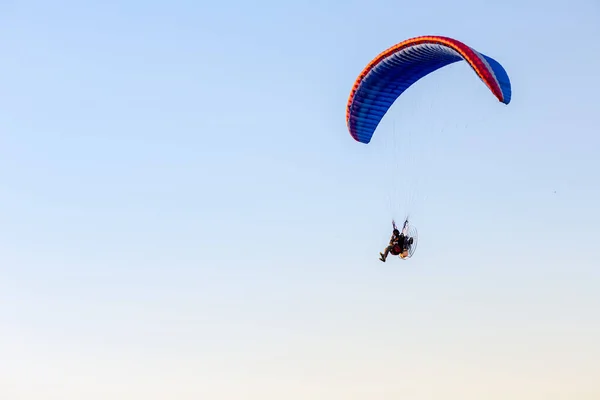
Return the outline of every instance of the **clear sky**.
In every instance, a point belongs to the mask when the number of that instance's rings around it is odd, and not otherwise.
[[[50,1],[0,1],[0,398],[9,400],[185,399],[236,400],[423,399],[466,400],[588,400],[600,398],[600,211],[600,99],[600,5],[597,0],[547,1],[301,1]],[[451,36],[502,62],[511,77],[514,98],[508,107],[498,102],[465,63],[454,64],[417,83],[392,107],[369,146],[354,142],[345,126],[345,106],[353,81],[364,66],[381,51],[406,38],[426,34]],[[412,260],[377,260],[391,233],[390,217],[401,219],[408,212],[419,231],[419,247]],[[394,153],[404,168],[391,169]]]

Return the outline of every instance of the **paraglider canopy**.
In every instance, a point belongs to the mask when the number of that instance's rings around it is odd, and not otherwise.
[[[406,40],[382,52],[365,67],[354,83],[347,103],[346,122],[351,136],[358,142],[368,144],[381,120],[398,97],[415,82],[438,69],[461,60],[466,61],[469,65],[500,102],[507,104],[511,101],[511,87],[509,78],[505,70],[498,62],[455,39],[441,36],[421,36]]]

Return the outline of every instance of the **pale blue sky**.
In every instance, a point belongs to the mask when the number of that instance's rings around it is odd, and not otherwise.
[[[600,395],[600,307],[598,243],[600,236],[600,143],[599,134],[600,7],[596,0],[483,2],[434,0],[424,3],[393,1],[302,2],[102,1],[7,1],[0,3],[0,395],[7,399],[362,399],[597,399]],[[394,106],[367,147],[352,140],[345,126],[345,106],[353,81],[364,66],[382,50],[408,37],[434,33],[453,37],[502,62],[512,80],[512,104],[501,105],[464,63],[453,65],[418,82]],[[417,253],[410,261],[376,259],[388,240],[393,210],[397,218],[410,211],[421,236]],[[411,158],[409,182],[395,180],[389,185],[391,148]],[[394,131],[398,147],[390,147]]]

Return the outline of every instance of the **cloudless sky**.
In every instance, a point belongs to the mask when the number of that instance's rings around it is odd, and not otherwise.
[[[153,399],[261,400],[300,399],[588,400],[600,398],[600,227],[600,98],[600,5],[596,0],[552,1],[315,1],[54,1],[6,0],[0,4],[0,395],[6,400]],[[453,37],[500,61],[512,79],[513,101],[501,105],[465,63],[454,64],[413,85],[393,106],[368,146],[353,141],[345,126],[345,106],[352,84],[364,66],[381,51],[402,40],[427,33]],[[419,233],[418,249],[412,260],[377,260],[391,233],[390,218],[402,219],[408,212]]]

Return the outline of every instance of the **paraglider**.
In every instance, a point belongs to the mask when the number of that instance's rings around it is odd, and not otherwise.
[[[416,248],[416,231],[413,226],[413,232],[409,232],[409,226],[408,219],[406,219],[403,226],[402,231],[398,230],[394,221],[392,221],[393,229],[393,233],[388,246],[386,248],[383,253],[380,253],[380,261],[385,262],[389,253],[402,259],[410,258]]]
[[[369,63],[358,76],[351,90],[346,109],[346,123],[350,134],[358,143],[369,144],[380,122],[393,104],[409,87],[422,78],[443,67],[459,61],[464,60],[501,103],[509,104],[511,99],[511,84],[505,69],[494,59],[477,51],[456,39],[440,36],[420,36],[403,41],[382,52]],[[413,242],[407,248],[398,242],[402,234],[406,238],[407,219],[402,232],[392,237],[390,244],[384,253],[380,253],[381,261],[385,261],[388,253],[400,255],[404,260],[414,254]]]

